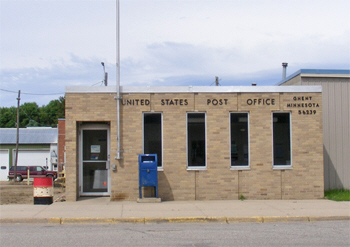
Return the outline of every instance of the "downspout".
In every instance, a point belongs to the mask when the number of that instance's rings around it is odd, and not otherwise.
[[[120,47],[119,28],[119,0],[116,0],[116,16],[117,14],[116,21],[116,52],[117,60],[116,69],[117,69],[116,73],[117,81],[117,85],[116,89],[117,91],[117,95],[115,98],[117,101],[117,156],[114,158],[118,160],[122,159],[121,154],[120,134],[120,98],[121,100],[120,91]]]

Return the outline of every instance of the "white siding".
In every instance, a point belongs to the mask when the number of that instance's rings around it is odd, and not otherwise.
[[[7,179],[9,168],[9,151],[7,150],[0,150],[0,181],[5,181],[9,180]]]
[[[50,150],[19,150],[18,153],[18,161],[17,165],[20,166],[48,166],[48,167],[50,171],[52,169],[50,161]],[[13,150],[13,165],[15,162],[15,150]]]

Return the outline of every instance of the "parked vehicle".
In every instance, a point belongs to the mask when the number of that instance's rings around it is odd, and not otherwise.
[[[18,181],[22,181],[23,179],[27,179],[27,174],[28,174],[27,170],[29,169],[29,174],[30,178],[39,177],[51,177],[54,179],[58,178],[57,177],[57,172],[55,171],[49,171],[45,169],[41,166],[17,166],[16,172],[16,176],[15,180]],[[12,166],[9,171],[8,179],[14,179],[14,166]]]

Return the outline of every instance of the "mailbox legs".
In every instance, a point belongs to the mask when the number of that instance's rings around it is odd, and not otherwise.
[[[158,186],[150,186],[148,187],[153,187],[155,192],[155,198],[158,198]],[[144,187],[140,185],[139,188],[139,198],[142,198],[142,187]]]

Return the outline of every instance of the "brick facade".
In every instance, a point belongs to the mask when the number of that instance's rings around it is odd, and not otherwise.
[[[58,119],[58,172],[62,172],[63,168],[65,164],[65,138],[65,119]]]
[[[66,166],[67,200],[74,201],[79,197],[79,126],[83,123],[108,123],[110,130],[110,143],[111,165],[115,164],[117,169],[111,172],[111,200],[136,200],[138,196],[138,155],[143,153],[143,112],[162,112],[163,150],[163,170],[158,172],[159,197],[164,201],[171,200],[213,200],[238,199],[242,195],[248,199],[314,199],[323,197],[322,100],[321,92],[315,92],[243,92],[227,93],[223,92],[145,93],[122,93],[121,116],[121,146],[123,159],[115,160],[117,145],[116,137],[117,128],[115,92],[92,93],[70,92],[66,93]],[[206,170],[187,170],[187,112],[206,112]],[[249,165],[247,169],[232,168],[230,161],[230,112],[249,112]],[[291,166],[279,169],[273,167],[272,112],[278,111],[291,112]],[[173,99],[173,104],[166,103]]]

